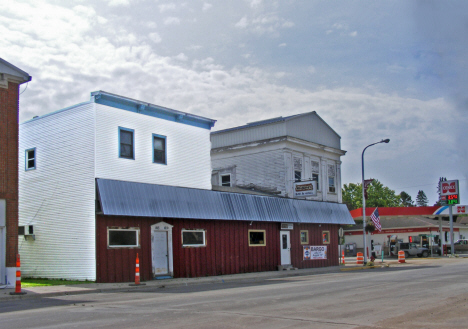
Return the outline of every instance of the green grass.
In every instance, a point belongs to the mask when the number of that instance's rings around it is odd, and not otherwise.
[[[36,278],[22,278],[21,281],[21,286],[24,287],[37,287],[46,286],[67,285],[83,284],[90,283],[94,283],[94,281],[76,281],[60,279],[56,279]]]

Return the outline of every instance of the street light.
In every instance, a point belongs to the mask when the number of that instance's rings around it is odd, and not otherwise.
[[[386,139],[369,145],[365,147],[362,153],[362,200],[363,220],[363,229],[364,255],[364,264],[368,263],[367,262],[367,256],[366,251],[367,247],[366,238],[366,233],[365,229],[366,223],[366,212],[364,184],[365,184],[364,177],[364,153],[367,148],[374,145],[381,143],[389,143],[390,139]]]

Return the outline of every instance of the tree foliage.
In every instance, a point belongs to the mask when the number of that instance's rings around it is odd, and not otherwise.
[[[419,190],[416,198],[416,202],[417,206],[421,207],[425,206],[424,207],[428,205],[428,199],[424,192],[425,191]]]
[[[377,180],[374,180],[367,188],[368,199],[366,201],[366,207],[398,207],[402,206],[400,195],[396,195],[395,191],[385,186]],[[357,209],[362,207],[362,184],[358,183],[357,184],[351,183],[349,184],[344,184],[342,191],[343,203],[347,204],[349,210]]]
[[[406,192],[404,191],[402,191],[399,196],[400,196],[400,198],[401,206],[406,207],[413,207],[415,206],[411,196]]]

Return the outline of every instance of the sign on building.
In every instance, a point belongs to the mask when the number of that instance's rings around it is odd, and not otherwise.
[[[315,181],[308,181],[306,182],[295,182],[294,185],[294,197],[299,197],[316,196],[317,194],[317,182]]]

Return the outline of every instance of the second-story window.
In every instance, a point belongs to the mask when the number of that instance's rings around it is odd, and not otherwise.
[[[126,128],[120,127],[119,128],[119,158],[135,159],[134,144],[134,131],[135,130]]]
[[[223,186],[230,187],[231,185],[231,175],[229,174],[224,174],[226,175],[221,175],[221,186]]]
[[[336,174],[335,167],[334,165],[328,165],[328,183],[329,191],[330,193],[334,193],[336,192],[335,183],[335,178]]]
[[[299,182],[302,181],[302,158],[294,157],[293,156],[294,172],[294,176],[295,182]]]
[[[27,170],[31,170],[36,169],[36,150],[37,149],[33,148],[25,151],[25,169]]]
[[[153,163],[166,164],[167,164],[166,145],[166,137],[164,136],[153,134]]]
[[[319,162],[315,161],[311,161],[312,175],[312,181],[316,181],[317,187],[317,191],[320,190],[319,183]]]

